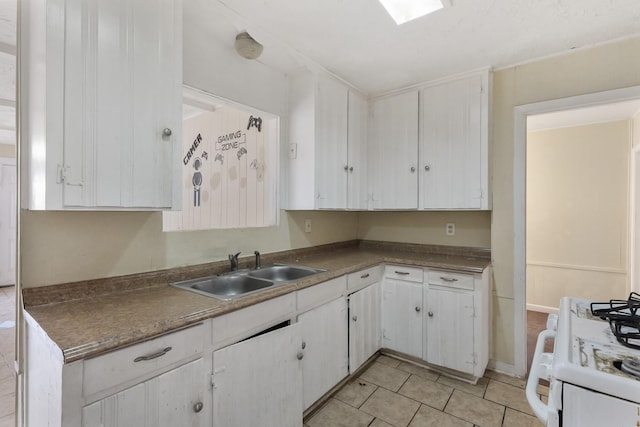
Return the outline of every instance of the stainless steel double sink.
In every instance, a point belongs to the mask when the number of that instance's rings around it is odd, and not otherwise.
[[[226,274],[210,276],[171,283],[170,285],[204,295],[223,300],[229,300],[254,293],[320,273],[327,270],[302,266],[272,265],[258,269],[237,271]]]

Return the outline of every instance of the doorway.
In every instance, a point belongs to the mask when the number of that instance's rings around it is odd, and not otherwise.
[[[527,258],[526,187],[527,117],[537,115],[623,102],[640,99],[640,86],[603,92],[560,99],[519,106],[514,109],[514,215],[514,264],[513,272],[514,294],[514,373],[519,376],[525,376],[527,372],[527,287]]]

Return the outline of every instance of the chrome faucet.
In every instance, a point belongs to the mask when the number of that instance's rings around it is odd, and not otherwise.
[[[261,269],[261,265],[260,252],[258,251],[256,251],[254,252],[255,256],[255,269]]]
[[[239,252],[234,255],[232,254],[227,255],[230,262],[231,267],[231,271],[237,271],[238,269],[238,256],[239,256],[241,252]]]

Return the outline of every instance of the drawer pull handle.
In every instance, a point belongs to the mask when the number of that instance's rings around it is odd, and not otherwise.
[[[403,275],[408,275],[411,273],[409,272],[399,271],[395,271],[396,274]]]
[[[304,340],[301,345],[301,348],[304,350],[306,347],[306,343]]]
[[[297,360],[301,360],[305,357],[304,356],[303,352],[298,352],[296,358],[297,356]]]
[[[154,359],[163,356],[173,349],[171,348],[173,347],[167,347],[155,353],[148,355],[144,356],[140,356],[134,359],[134,363],[142,361],[146,361]]]
[[[195,403],[193,408],[195,413],[200,413],[203,408],[203,404],[202,402],[199,402]]]
[[[362,274],[361,279],[364,279],[370,277],[370,274],[368,273],[363,275]]]
[[[441,275],[440,279],[446,282],[456,282],[459,280],[455,278],[442,277]]]

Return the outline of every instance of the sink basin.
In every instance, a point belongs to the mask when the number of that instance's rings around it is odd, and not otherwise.
[[[267,266],[257,270],[253,270],[248,273],[249,276],[270,280],[276,282],[284,282],[298,280],[302,278],[323,272],[327,270],[299,266],[277,265],[273,265],[271,266]]]
[[[326,271],[326,270],[300,266],[276,265],[270,265],[257,270],[245,270],[229,274],[210,276],[177,282],[171,283],[172,286],[198,293],[204,295],[224,300],[229,300],[263,290],[312,275]]]
[[[233,275],[216,276],[212,276],[173,283],[171,285],[205,295],[215,297],[224,300],[228,300],[242,296],[273,286],[273,282],[248,276],[247,274],[231,274]]]

